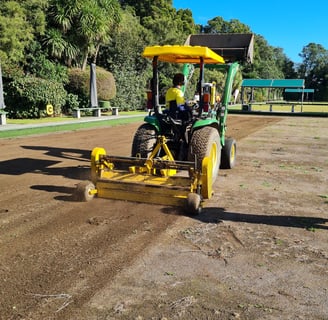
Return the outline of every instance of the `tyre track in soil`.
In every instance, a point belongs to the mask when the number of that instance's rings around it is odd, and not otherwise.
[[[131,264],[147,245],[153,242],[179,218],[179,211],[158,206],[100,199],[87,203],[74,202],[71,195],[77,182],[88,178],[90,151],[97,146],[104,147],[110,155],[129,155],[133,135],[140,122],[123,126],[92,129],[30,137],[0,140],[0,146],[3,151],[0,157],[0,184],[2,191],[0,202],[0,277],[2,281],[0,288],[0,319],[71,319],[71,315],[78,315],[78,310],[98,291],[105,287],[117,273]],[[281,119],[270,117],[229,116],[228,121],[228,135],[240,140],[250,134]]]

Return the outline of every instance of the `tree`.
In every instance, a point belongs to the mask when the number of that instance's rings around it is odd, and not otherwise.
[[[289,59],[290,58],[285,57],[284,62],[283,60],[282,70],[286,79],[292,79],[299,78],[298,74],[295,68],[296,68],[294,62]]]
[[[183,44],[186,40],[188,35],[194,32],[196,29],[190,10],[180,10],[176,11],[172,6],[172,1],[162,0],[155,0],[131,1],[127,0],[125,1],[120,1],[123,8],[122,22],[108,47],[101,51],[99,62],[114,73],[117,86],[117,96],[112,102],[113,105],[123,108],[131,108],[133,109],[142,107],[145,103],[146,90],[149,86],[149,80],[151,77],[151,62],[141,57],[144,47],[148,45],[159,44]],[[171,80],[173,73],[177,72],[176,68],[169,65],[160,65],[161,86],[171,85]]]
[[[203,27],[204,32],[207,33],[251,33],[251,31],[250,27],[242,23],[237,19],[231,19],[230,21],[226,21],[221,17],[216,17],[210,20],[209,20],[207,25]]]
[[[144,0],[140,1],[128,0],[121,0],[122,7],[126,9],[129,7],[133,9],[136,16],[140,17],[140,24],[147,29],[151,31],[151,38],[149,38],[149,43],[161,45],[164,44],[183,44],[189,34],[195,33],[197,28],[192,17],[192,12],[188,9],[181,9],[177,11],[172,5],[172,0]]]
[[[46,54],[42,49],[40,42],[34,41],[27,49],[27,53],[25,57],[26,63],[24,67],[25,74],[30,74],[36,77],[53,81],[64,84],[64,85],[68,83],[67,67],[55,61],[50,60]]]
[[[120,18],[120,8],[118,0],[52,0],[48,12],[48,24],[49,28],[46,35],[43,40],[51,55],[62,60],[69,66],[75,64],[85,70],[89,58],[96,62],[100,47],[109,41],[112,33],[115,27],[119,22]]]
[[[27,46],[34,40],[36,36],[43,33],[45,28],[45,17],[44,10],[47,2],[44,0],[32,0],[26,1],[3,1],[0,7],[0,58],[3,62],[15,64],[24,61],[24,56]]]
[[[172,0],[142,0],[138,1],[132,0],[120,0],[121,5],[125,10],[127,7],[131,7],[134,9],[135,15],[143,19],[144,17],[153,16],[155,8],[173,8],[172,4]],[[142,22],[141,20],[141,24],[143,24]]]
[[[300,77],[305,79],[305,86],[308,88],[312,88],[316,90],[316,99],[328,101],[328,52],[322,45],[313,43],[309,43],[307,46],[303,47],[302,53],[300,55],[304,61],[300,65],[298,70]]]
[[[150,66],[146,60],[140,55],[147,44],[146,41],[149,36],[149,31],[144,28],[139,22],[139,20],[130,9],[126,9],[122,14],[122,20],[118,27],[117,31],[108,45],[104,47],[99,56],[99,64],[112,72],[115,79],[117,91],[115,99],[111,102],[112,106],[124,109],[138,109],[143,107],[145,99],[147,80],[150,76]]]
[[[270,46],[267,42],[263,37],[259,35],[255,35],[254,46],[254,61],[247,75],[248,78],[271,79],[281,79],[285,77],[283,70],[285,65],[284,63],[287,58],[282,52],[281,48],[277,48]]]

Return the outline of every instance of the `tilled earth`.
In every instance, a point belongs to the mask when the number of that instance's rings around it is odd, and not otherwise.
[[[88,203],[75,202],[72,196],[77,183],[89,178],[90,152],[95,146],[104,147],[108,154],[129,156],[133,134],[140,123],[126,125],[10,139],[0,139],[1,152],[0,157],[0,320],[16,319],[41,320],[50,319],[86,319],[90,320],[131,319],[328,319],[328,122],[327,118],[281,117],[230,115],[228,119],[228,134],[238,140],[238,163],[233,170],[221,170],[215,185],[215,196],[208,201],[200,216],[186,217],[179,209],[98,198]]]

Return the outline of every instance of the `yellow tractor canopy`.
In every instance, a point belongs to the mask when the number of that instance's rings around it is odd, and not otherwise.
[[[169,45],[162,46],[150,46],[145,48],[142,56],[151,59],[157,55],[159,61],[174,63],[199,63],[201,58],[205,64],[221,64],[225,63],[224,59],[209,48],[202,46],[191,46]]]

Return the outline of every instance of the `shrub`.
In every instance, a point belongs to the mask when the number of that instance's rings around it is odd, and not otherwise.
[[[69,83],[67,89],[70,93],[77,94],[81,101],[89,100],[90,92],[90,66],[85,71],[75,68],[69,70]],[[116,87],[114,78],[111,72],[97,66],[96,71],[96,76],[97,90],[98,100],[110,100],[115,97],[116,93]]]
[[[26,77],[20,78],[14,80],[8,84],[6,95],[6,109],[9,118],[38,118],[46,115],[46,108],[47,104],[51,104],[54,109],[54,114],[58,116],[62,112],[61,108],[65,105],[67,93],[62,84],[54,81],[33,77]]]
[[[146,104],[146,92],[145,87],[146,79],[146,72],[137,72],[131,68],[117,65],[113,69],[115,77],[116,83],[118,84],[116,97],[111,102],[112,107],[116,107],[123,111],[132,110],[139,110],[144,108]]]
[[[63,112],[67,114],[71,113],[73,110],[79,107],[80,107],[79,96],[71,93],[68,93],[66,99],[66,103],[64,107],[63,108]]]

